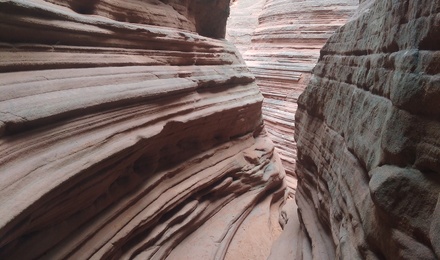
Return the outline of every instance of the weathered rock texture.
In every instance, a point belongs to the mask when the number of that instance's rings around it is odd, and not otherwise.
[[[263,98],[249,71],[237,54],[236,49],[226,41],[199,36],[222,37],[229,1],[165,1],[107,0],[97,1],[17,0],[0,2],[0,254],[1,259],[191,259],[237,259],[244,254],[246,259],[264,259],[270,254],[270,245],[280,231],[278,212],[284,193],[284,171],[271,143],[262,129],[261,103]],[[260,236],[244,232],[247,228],[266,235]],[[248,251],[237,250],[237,243]],[[262,252],[255,252],[254,247],[260,247]],[[253,219],[260,223],[256,229]]]
[[[318,59],[320,50],[330,35],[345,22],[352,15],[358,4],[358,0],[312,0],[300,1],[278,0],[262,0],[258,1],[246,0],[237,0],[235,4],[231,6],[231,16],[228,22],[228,39],[236,43],[242,52],[247,64],[255,75],[259,86],[265,98],[263,104],[263,114],[269,135],[275,144],[288,174],[294,175],[296,153],[296,145],[294,139],[294,115],[297,108],[297,99],[309,81],[311,71]],[[252,38],[243,37],[253,31]],[[258,16],[258,26],[254,23]],[[259,13],[256,8],[263,8]]]
[[[230,15],[227,21],[226,39],[233,42],[242,55],[251,47],[252,36],[255,30],[258,26],[258,19],[263,9],[266,0],[236,0],[231,2]]]
[[[303,240],[303,248],[310,247],[309,253],[315,259],[440,259],[440,200],[440,1],[383,0],[379,1],[364,1],[356,19],[349,22],[332,36],[321,52],[321,56],[309,85],[298,101],[299,106],[296,116],[296,137],[298,148],[297,172],[298,186],[296,197],[304,230],[308,238]]]

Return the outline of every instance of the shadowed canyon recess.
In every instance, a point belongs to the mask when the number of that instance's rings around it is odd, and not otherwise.
[[[440,0],[308,0],[302,1],[268,0],[0,0],[0,259],[257,259],[440,259]]]

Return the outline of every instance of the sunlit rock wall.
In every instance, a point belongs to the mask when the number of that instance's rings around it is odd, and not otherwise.
[[[235,45],[242,55],[251,47],[251,42],[254,31],[258,26],[258,19],[263,9],[266,0],[236,0],[231,2],[230,11],[230,15],[227,21],[226,39],[233,43]]]
[[[284,194],[284,170],[271,142],[262,129],[261,103],[263,98],[251,74],[237,54],[235,47],[224,40],[212,39],[223,37],[229,1],[104,1],[13,0],[0,3],[0,259],[224,259],[264,259],[269,255],[272,242],[280,231],[278,210]],[[266,235],[261,237],[245,231],[248,227]],[[261,248],[244,252],[238,248]]]
[[[294,175],[296,152],[296,145],[294,140],[295,116],[297,98],[302,92],[309,81],[311,71],[318,59],[320,50],[330,35],[345,22],[352,15],[358,4],[358,0],[308,0],[304,1],[270,0],[253,1],[247,0],[237,0],[231,7],[231,16],[228,21],[228,36],[230,40],[237,44],[247,64],[256,77],[259,86],[264,96],[263,109],[263,114],[267,131],[269,135],[274,142],[288,174]],[[247,38],[249,31],[253,31],[251,39]],[[258,18],[258,26],[252,23]],[[255,8],[261,8],[259,13]]]
[[[297,172],[298,182],[296,197],[305,234],[301,248],[303,256],[324,259],[440,259],[440,33],[440,1],[383,0],[379,1],[363,1],[357,16],[335,33],[324,47],[310,83],[299,99],[296,117],[296,137],[298,148]]]

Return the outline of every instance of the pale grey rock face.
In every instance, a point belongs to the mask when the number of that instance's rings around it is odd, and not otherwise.
[[[298,102],[295,138],[298,144],[297,172],[298,186],[296,197],[303,225],[310,239],[312,256],[316,257],[325,252],[332,258],[355,259],[436,259],[440,257],[438,248],[439,230],[438,204],[440,189],[440,126],[439,112],[440,96],[440,33],[440,1],[402,1],[363,1],[355,17],[335,33],[324,46],[310,82]],[[318,229],[312,223],[318,223]]]

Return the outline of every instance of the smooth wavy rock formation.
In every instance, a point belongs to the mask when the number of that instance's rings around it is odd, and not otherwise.
[[[294,115],[297,108],[297,99],[309,82],[311,71],[319,58],[319,51],[334,31],[345,23],[355,10],[358,4],[358,0],[310,0],[300,1],[278,0],[262,0],[258,1],[246,0],[238,0],[232,7],[231,16],[228,22],[228,38],[238,45],[248,66],[255,75],[259,86],[264,96],[263,112],[266,128],[271,138],[274,142],[282,160],[287,174],[295,175],[296,144],[293,137],[295,128]],[[252,29],[253,30],[251,42],[241,36]],[[252,25],[253,19],[258,19],[258,25]],[[261,12],[255,11],[255,6],[262,8]],[[245,46],[245,52],[241,46]]]
[[[284,170],[271,142],[263,130],[261,108],[263,98],[253,77],[231,43],[202,36],[220,37],[224,31],[229,1],[173,1],[105,0],[99,1],[15,0],[0,2],[0,259],[241,259],[265,259],[270,253],[271,245],[280,232],[279,209],[284,197]]]
[[[362,1],[362,10],[349,22],[332,36],[321,52],[321,56],[309,85],[299,99],[296,117],[296,137],[298,148],[297,172],[298,182],[296,197],[303,229],[308,239],[303,239],[303,248],[309,247],[311,256],[316,259],[440,259],[440,38],[440,1],[380,0]]]

